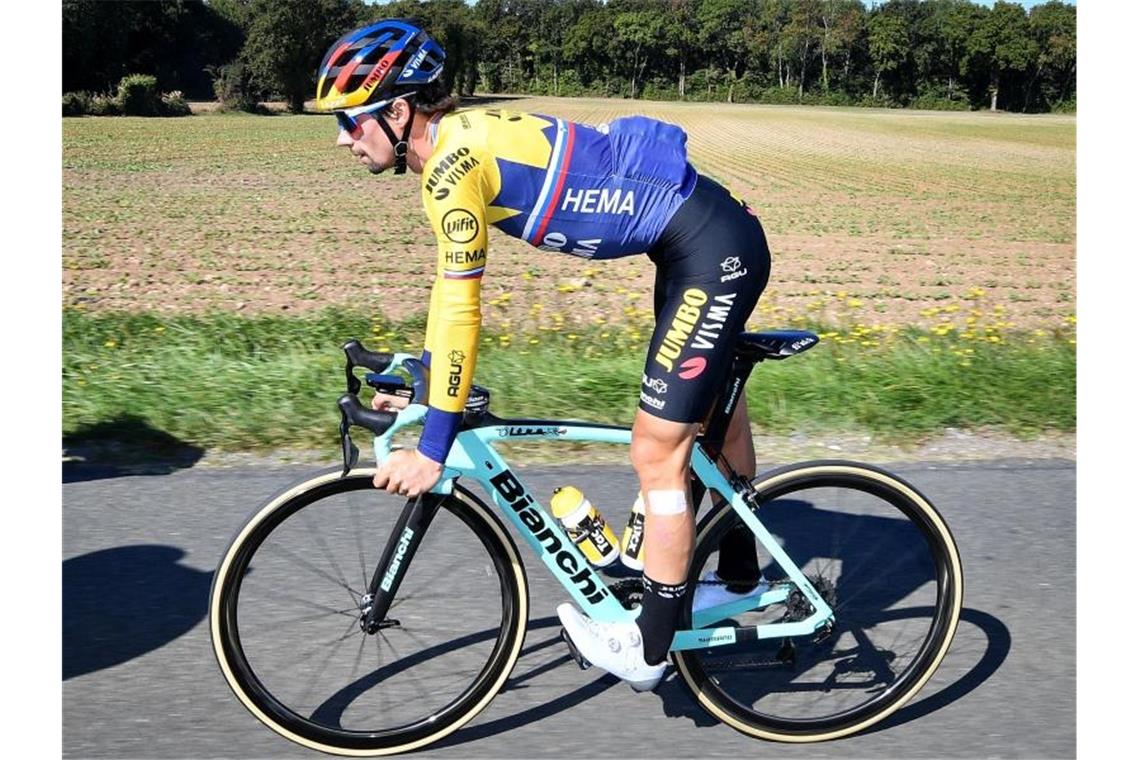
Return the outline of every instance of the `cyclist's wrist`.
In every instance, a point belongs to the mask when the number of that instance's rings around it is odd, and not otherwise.
[[[445,460],[458,432],[462,417],[462,412],[448,412],[430,406],[424,419],[424,428],[417,449],[424,456],[442,465]]]

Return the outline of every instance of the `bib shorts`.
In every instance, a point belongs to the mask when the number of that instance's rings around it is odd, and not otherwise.
[[[639,407],[656,417],[684,424],[704,421],[730,370],[731,351],[736,335],[742,331],[769,279],[770,254],[761,222],[748,206],[715,181],[701,175],[692,192],[671,218],[658,241],[647,254],[657,267],[654,297],[655,326],[643,372]]]

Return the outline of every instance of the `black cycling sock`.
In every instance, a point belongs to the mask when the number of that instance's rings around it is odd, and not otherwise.
[[[644,654],[647,665],[656,665],[664,660],[668,652],[676,630],[678,616],[686,595],[687,583],[674,585],[659,583],[643,575],[644,591],[641,603],[641,612],[636,620],[644,643]]]
[[[729,581],[727,589],[735,593],[743,593],[750,590],[761,577],[754,535],[748,527],[734,517],[735,523],[720,540],[717,574],[723,581]]]

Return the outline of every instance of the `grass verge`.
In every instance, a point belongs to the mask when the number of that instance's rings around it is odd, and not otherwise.
[[[364,316],[329,312],[307,317],[174,316],[118,313],[91,315],[69,308],[63,316],[63,434],[74,439],[138,435],[138,430],[198,447],[228,450],[338,446],[335,400],[344,391],[342,341],[358,336],[369,348],[417,352],[422,344],[423,318],[391,326]],[[752,421],[767,432],[864,429],[896,442],[915,441],[948,427],[1001,429],[1027,439],[1040,431],[1074,431],[1076,412],[1076,357],[1072,330],[978,334],[893,328],[880,335],[815,326],[823,342],[802,357],[759,365],[748,386]],[[484,335],[475,380],[493,391],[492,409],[502,416],[574,418],[629,424],[636,406],[645,346],[622,335],[543,333],[531,337]]]

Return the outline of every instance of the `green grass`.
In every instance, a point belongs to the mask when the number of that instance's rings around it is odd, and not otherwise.
[[[336,446],[336,398],[344,391],[342,341],[359,336],[370,347],[417,352],[422,340],[422,316],[399,325],[381,324],[364,316],[328,311],[304,317],[208,315],[202,316],[110,313],[93,316],[70,308],[64,314],[63,435],[80,439],[101,436],[124,437],[145,429],[196,446],[226,450]],[[967,339],[954,332],[936,334],[907,329],[881,341],[833,333],[808,354],[759,366],[748,387],[752,421],[768,432],[864,429],[899,442],[913,441],[946,428],[997,428],[1028,437],[1045,430],[1072,431],[1075,427],[1075,353],[1071,333],[1004,333],[998,343]],[[635,408],[645,348],[619,335],[603,340],[600,333],[569,336],[547,333],[537,338],[484,336],[475,380],[493,391],[492,409],[501,415],[596,419],[603,422],[630,423]]]

